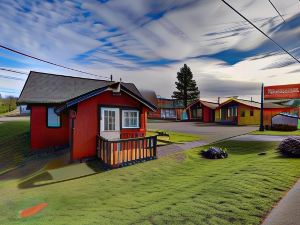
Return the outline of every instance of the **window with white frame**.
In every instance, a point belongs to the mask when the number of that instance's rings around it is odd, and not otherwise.
[[[48,107],[47,110],[47,126],[50,127],[54,127],[52,128],[59,127],[60,127],[61,123],[60,122],[60,116],[55,113],[54,108],[55,107]]]
[[[122,127],[125,128],[139,128],[139,111],[137,110],[122,110]]]
[[[104,131],[112,131],[116,130],[116,123],[115,125],[116,119],[116,111],[107,109],[108,110],[104,110]]]
[[[228,117],[233,117],[237,116],[237,108],[235,107],[229,107],[228,110]]]

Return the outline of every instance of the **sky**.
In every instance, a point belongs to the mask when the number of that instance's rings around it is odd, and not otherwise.
[[[153,90],[162,97],[170,97],[175,88],[176,74],[185,63],[190,67],[201,92],[201,99],[215,100],[219,97],[236,96],[247,99],[252,98],[259,100],[260,84],[270,85],[300,83],[300,65],[240,17],[220,0],[89,0],[85,1],[39,0],[0,0],[0,7],[0,23],[0,44],[49,61],[102,76],[108,77],[112,74],[115,81],[133,82],[141,89]],[[296,0],[271,0],[283,17],[283,21],[268,0],[228,0],[229,3],[297,58],[300,59],[300,2]],[[40,62],[0,49],[0,67],[24,72],[37,71],[101,79],[96,77],[71,71]],[[19,96],[26,79],[26,75],[0,71],[0,94]]]

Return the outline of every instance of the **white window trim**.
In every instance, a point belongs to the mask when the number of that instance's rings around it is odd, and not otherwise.
[[[119,113],[120,109],[118,108],[112,108],[105,107],[101,108],[101,116],[100,127],[101,132],[115,132],[120,131],[119,120]],[[113,130],[105,130],[105,124],[104,111],[114,111],[115,113],[115,129]]]
[[[122,110],[122,128],[129,129],[136,129],[140,128],[140,111],[138,110]],[[137,114],[137,126],[132,127],[130,126],[125,126],[125,118],[124,113],[127,112],[136,112]]]

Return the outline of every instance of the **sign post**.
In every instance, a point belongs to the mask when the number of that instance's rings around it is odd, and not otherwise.
[[[260,126],[259,131],[264,131],[264,115],[263,117],[264,113],[264,85],[262,82],[261,91],[261,103],[260,118]]]

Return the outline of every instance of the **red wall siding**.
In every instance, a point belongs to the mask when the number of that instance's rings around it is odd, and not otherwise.
[[[203,113],[203,122],[206,123],[211,122],[211,113],[209,108],[205,106],[202,105]]]
[[[69,122],[68,115],[65,113],[61,115],[61,128],[47,128],[47,106],[32,106],[31,109],[30,122],[31,130],[30,128],[31,134],[31,146],[32,150],[36,150],[59,146],[67,145],[69,142]]]
[[[162,110],[158,109],[157,110],[153,112],[149,112],[148,114],[148,118],[151,119],[161,119],[161,111]]]
[[[138,108],[142,111],[142,115],[140,115],[141,121],[141,125],[140,129],[125,129],[121,130],[121,135],[127,132],[133,131],[144,132],[145,134],[146,128],[146,120],[145,120],[147,109],[143,106],[136,100],[124,93],[120,95],[113,95],[111,91],[107,91],[107,92],[89,99],[78,104],[77,109],[77,113],[74,125],[75,125],[75,128],[73,136],[73,159],[78,160],[87,157],[95,156],[96,152],[96,135],[98,134],[99,124],[99,105],[112,106],[129,107],[133,107]]]

